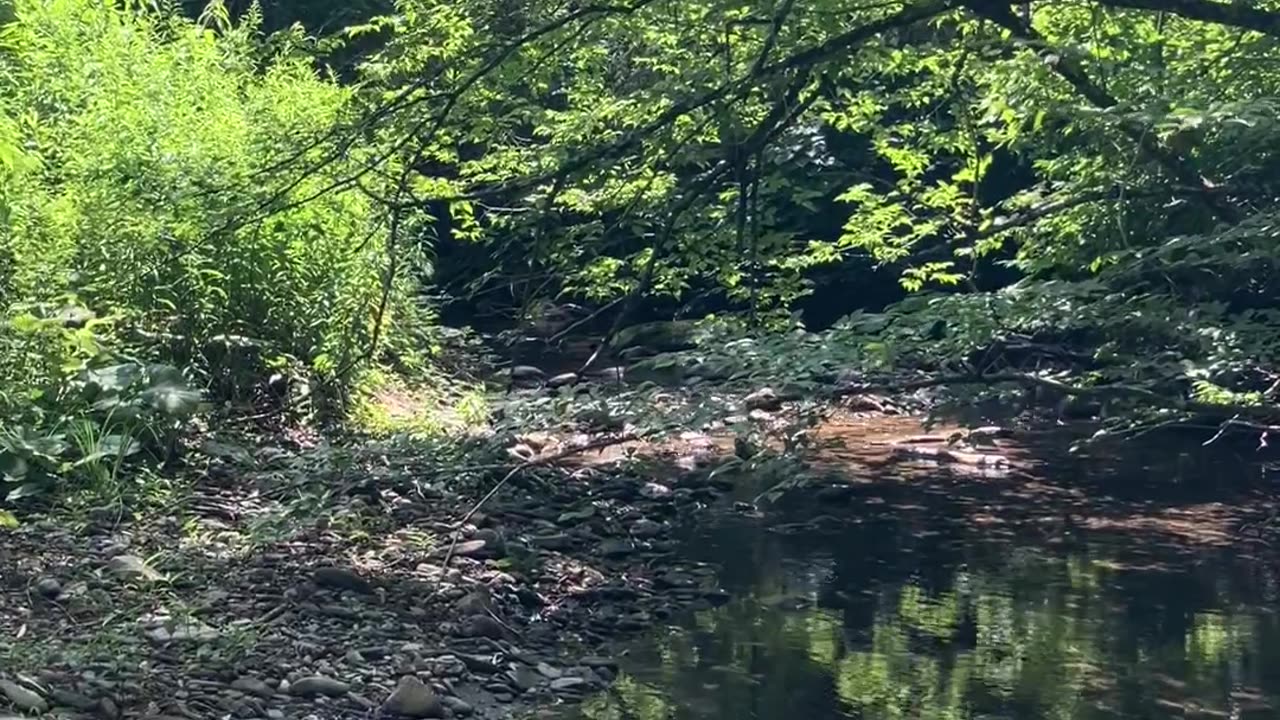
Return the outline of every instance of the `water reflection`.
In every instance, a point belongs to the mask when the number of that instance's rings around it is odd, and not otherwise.
[[[1270,599],[1276,582],[1267,566],[1221,547],[1169,554],[1145,546],[1142,536],[992,539],[981,530],[957,521],[931,523],[888,512],[858,519],[837,532],[780,537],[744,519],[728,519],[689,543],[692,552],[723,567],[721,580],[737,599],[721,608],[695,614],[631,647],[620,683],[568,713],[568,717],[590,720],[868,719],[983,720],[1009,719],[1280,718],[1280,635]]]

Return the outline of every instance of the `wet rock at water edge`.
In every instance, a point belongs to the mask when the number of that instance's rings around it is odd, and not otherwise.
[[[390,715],[414,718],[439,718],[444,716],[444,706],[440,699],[430,687],[414,676],[406,675],[401,678],[395,689],[381,706],[381,711]]]
[[[0,680],[0,691],[19,711],[41,713],[48,710],[48,703],[42,696],[35,692],[8,680]]]
[[[325,676],[317,675],[299,679],[290,686],[291,694],[301,697],[310,697],[321,696],[338,697],[345,696],[350,690],[349,684]]]
[[[770,412],[776,411],[782,407],[782,400],[778,393],[771,388],[765,387],[748,394],[744,400],[744,406],[749,410],[760,410]]]
[[[319,567],[314,571],[313,578],[317,586],[341,590],[348,590],[360,593],[372,593],[372,586],[367,580],[353,570],[337,567]]]
[[[581,677],[571,676],[565,676],[552,681],[551,686],[552,690],[559,692],[572,692],[581,691],[587,689],[588,685],[587,681]]]

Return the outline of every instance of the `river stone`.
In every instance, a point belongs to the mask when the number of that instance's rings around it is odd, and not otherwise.
[[[599,544],[600,552],[603,556],[616,558],[630,554],[634,550],[634,546],[628,540],[614,539],[608,539]]]
[[[468,703],[460,698],[449,696],[445,696],[441,698],[442,704],[447,708],[452,711],[455,716],[462,717],[470,716],[474,711],[473,707]]]
[[[748,395],[744,399],[744,406],[749,410],[775,411],[780,409],[782,402],[780,397],[772,388],[764,387]]]
[[[475,615],[465,619],[461,627],[461,634],[467,637],[484,637],[492,639],[501,639],[504,635],[504,628],[497,620],[487,615]]]
[[[556,375],[550,378],[547,382],[548,387],[555,388],[575,384],[578,380],[578,374],[571,372]]]
[[[528,537],[528,543],[533,547],[551,550],[568,550],[574,546],[574,541],[568,536],[564,534],[556,534],[554,535],[538,536]]]
[[[8,680],[0,680],[0,691],[19,711],[43,713],[48,710],[48,704],[45,699],[35,692]]]
[[[650,482],[646,482],[641,487],[639,491],[641,496],[652,500],[665,499],[671,497],[673,490],[669,487],[660,483]]]
[[[551,682],[551,687],[554,691],[563,692],[584,689],[587,683],[583,678],[572,676],[567,676],[556,679]]]
[[[455,610],[462,616],[484,615],[491,611],[493,607],[491,595],[486,588],[481,587],[465,595],[455,603]]]
[[[438,718],[444,716],[443,704],[432,689],[412,674],[401,677],[395,689],[381,706],[382,712],[412,718]]]
[[[34,588],[39,595],[47,599],[55,600],[62,594],[62,588],[58,580],[50,577],[42,577],[35,583]]]
[[[162,624],[149,628],[144,631],[145,636],[154,643],[161,644],[172,642],[207,642],[217,638],[219,634],[216,629],[201,622],[193,620],[171,624]]]
[[[522,665],[518,665],[506,674],[513,685],[523,691],[527,691],[534,688],[542,681],[542,677],[537,673]]]
[[[544,662],[539,662],[536,666],[536,670],[545,677],[552,680],[557,679],[563,676],[563,671]]]
[[[126,579],[142,579],[150,581],[162,580],[164,576],[152,568],[141,558],[131,555],[117,555],[109,560],[106,567],[108,571],[117,576]]]
[[[55,705],[74,708],[83,711],[88,711],[92,710],[98,706],[98,701],[85,695],[73,691],[55,688],[49,691],[50,698]]]
[[[314,571],[313,578],[317,586],[341,590],[349,590],[361,593],[370,593],[372,589],[370,582],[352,570],[338,567],[319,567]]]
[[[241,676],[232,682],[230,687],[238,691],[264,698],[271,698],[274,694],[274,690],[263,681],[254,677],[246,676]]]
[[[661,523],[645,518],[641,518],[633,523],[630,528],[630,533],[637,538],[649,538],[654,537],[662,533],[664,527]]]
[[[290,688],[290,692],[294,695],[304,697],[323,695],[334,697],[345,696],[350,690],[350,686],[346,683],[323,676],[317,675],[302,678],[293,683]]]

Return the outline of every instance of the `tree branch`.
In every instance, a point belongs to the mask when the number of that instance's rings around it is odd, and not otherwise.
[[[1202,189],[1201,199],[1219,220],[1232,224],[1239,222],[1240,216],[1237,208],[1215,191],[1218,185],[1200,173],[1191,160],[1163,144],[1144,126],[1131,122],[1123,122],[1121,126],[1122,131],[1181,184]],[[1052,59],[1046,59],[1056,72],[1079,93],[1099,109],[1107,109],[1119,104],[1118,100],[1089,77],[1079,65],[1063,53],[1056,53]],[[970,0],[970,7],[981,16],[987,18],[1008,29],[1016,38],[1041,47],[1049,47],[1044,38],[1010,10],[1006,4],[984,0]]]
[[[1280,13],[1259,9],[1240,2],[1224,3],[1207,0],[1098,0],[1099,4],[1109,7],[1159,11],[1170,13],[1192,20],[1238,27],[1273,36],[1280,37]]]

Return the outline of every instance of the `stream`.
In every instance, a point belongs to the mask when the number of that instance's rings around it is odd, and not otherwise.
[[[720,583],[733,597],[727,605],[678,617],[619,651],[622,673],[611,689],[557,715],[564,720],[923,719],[931,720],[1209,718],[1275,718],[1280,714],[1280,591],[1268,544],[1245,537],[1250,526],[1266,526],[1275,516],[1266,476],[1256,459],[1223,453],[1202,457],[1165,444],[1098,459],[1022,456],[1021,470],[997,477],[964,475],[936,465],[909,467],[845,463],[831,475],[837,501],[808,499],[760,517],[728,513],[685,534],[684,553],[717,568]]]

